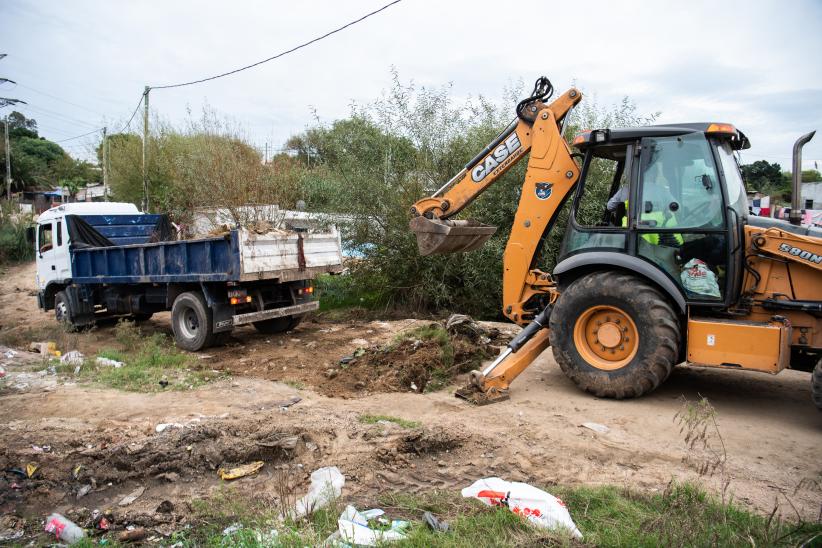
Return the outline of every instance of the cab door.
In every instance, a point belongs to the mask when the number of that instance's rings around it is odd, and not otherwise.
[[[69,252],[68,247],[67,228],[64,218],[59,218],[54,221],[53,236],[53,258],[55,269],[55,275],[57,280],[62,281],[69,279],[71,276],[71,269]]]
[[[36,262],[37,269],[36,278],[37,286],[40,291],[44,290],[48,283],[57,279],[56,265],[54,259],[53,239],[54,231],[53,220],[42,222],[38,225],[36,244],[37,253]]]
[[[641,139],[640,168],[638,186],[631,201],[633,238],[638,256],[655,264],[669,276],[681,289],[687,301],[694,304],[723,304],[727,295],[729,242],[722,186],[710,144],[702,133],[690,133],[678,136],[645,138]]]

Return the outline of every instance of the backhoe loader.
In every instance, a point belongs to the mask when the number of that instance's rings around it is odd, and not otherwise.
[[[800,225],[801,150],[815,132],[800,137],[794,144],[792,205],[789,222],[751,215],[735,152],[751,147],[746,135],[729,123],[690,123],[583,131],[568,146],[562,135],[571,110],[583,99],[580,91],[572,88],[549,103],[554,87],[542,76],[531,95],[517,105],[515,120],[436,193],[413,204],[410,228],[415,234],[421,255],[469,251],[480,247],[497,229],[475,221],[454,218],[516,163],[527,158],[527,168],[503,261],[503,315],[524,328],[484,370],[471,372],[469,385],[456,394],[481,405],[508,398],[509,384],[550,345],[561,369],[580,388],[601,397],[622,399],[644,395],[663,383],[677,363],[775,374],[788,367],[812,373],[813,402],[822,409],[822,230]],[[570,212],[555,268],[549,274],[535,263],[542,243],[570,198]]]

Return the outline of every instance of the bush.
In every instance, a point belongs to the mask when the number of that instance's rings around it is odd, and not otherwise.
[[[28,261],[34,259],[34,245],[27,240],[27,229],[33,222],[31,215],[26,214],[12,213],[12,209],[16,209],[17,204],[4,202],[0,214],[0,264]]]
[[[313,127],[287,142],[299,159],[312,160],[312,166],[301,178],[300,193],[310,209],[337,214],[334,221],[340,224],[346,251],[359,259],[351,265],[351,284],[367,295],[378,295],[381,302],[422,312],[455,310],[487,319],[501,316],[502,258],[517,207],[527,161],[521,161],[458,216],[498,227],[496,234],[480,249],[469,253],[419,257],[415,237],[408,229],[410,205],[430,194],[456,173],[512,120],[516,101],[527,94],[523,91],[507,90],[503,104],[493,103],[482,97],[457,103],[451,96],[450,86],[432,89],[402,83],[395,72],[392,88],[380,99],[368,105],[353,107],[349,118]],[[641,124],[654,118],[637,116],[634,107],[627,99],[615,107],[601,108],[593,101],[577,110],[567,132],[573,136],[577,127],[610,127]],[[562,212],[553,231],[546,237],[537,267],[550,271],[561,242],[568,211]],[[590,192],[604,195],[610,183],[609,173],[594,167],[597,183]]]

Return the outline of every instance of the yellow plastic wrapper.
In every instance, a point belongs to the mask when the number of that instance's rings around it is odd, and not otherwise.
[[[263,467],[264,463],[263,461],[257,461],[227,470],[221,469],[218,470],[218,474],[222,480],[232,480],[251,475],[259,471]]]

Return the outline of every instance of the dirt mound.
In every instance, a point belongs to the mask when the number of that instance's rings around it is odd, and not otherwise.
[[[501,346],[507,342],[507,337],[495,329],[487,329],[465,316],[454,316],[443,322],[436,322],[400,333],[391,343],[382,346],[356,350],[353,355],[341,358],[340,363],[325,370],[326,381],[316,388],[319,392],[329,396],[341,396],[365,394],[371,392],[386,392],[409,391],[421,393],[441,388],[451,383],[457,375],[476,369],[485,360],[497,355]]]

